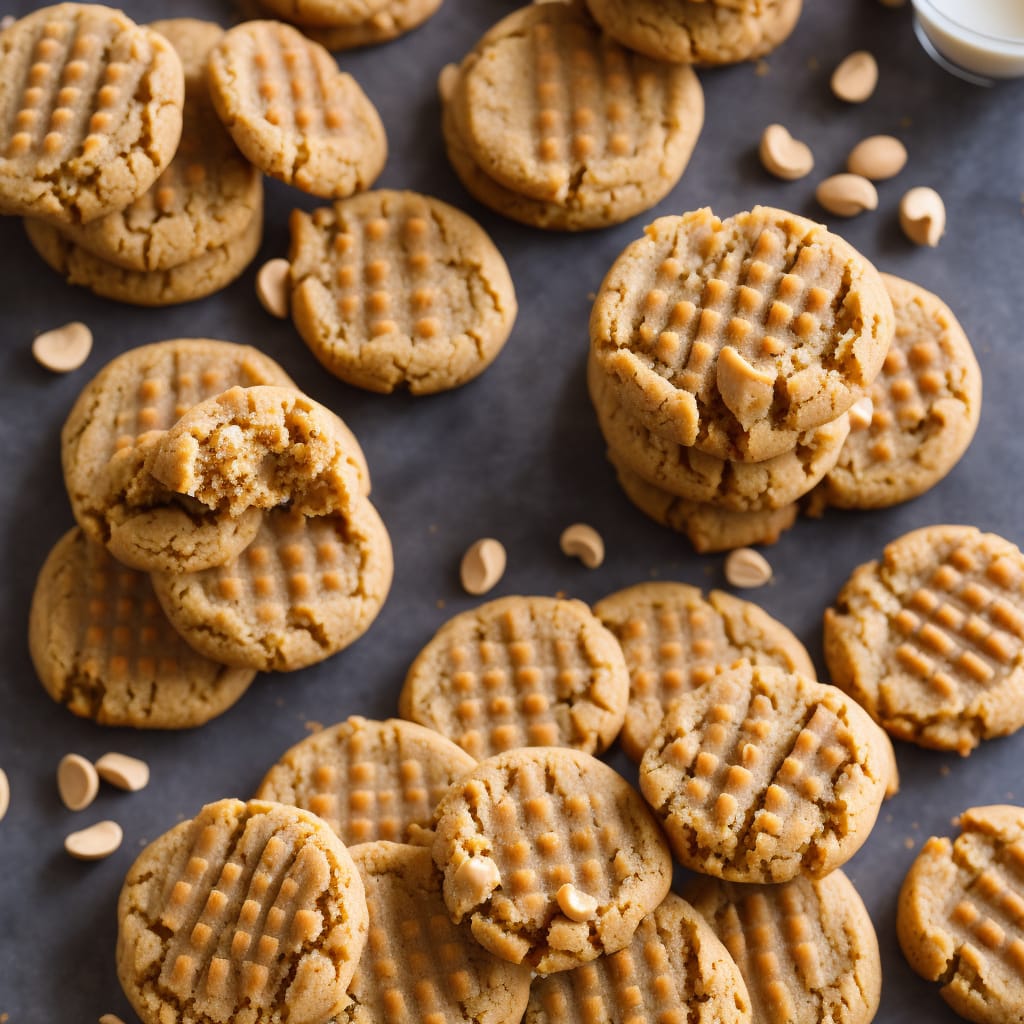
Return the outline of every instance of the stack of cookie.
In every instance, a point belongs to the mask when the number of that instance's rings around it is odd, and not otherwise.
[[[388,592],[392,571],[390,540],[368,497],[370,479],[359,444],[336,415],[301,394],[280,366],[253,348],[210,340],[177,340],[137,348],[113,360],[83,391],[62,432],[62,463],[77,526],[52,550],[38,580],[30,616],[30,649],[39,676],[50,695],[76,713],[106,724],[166,729],[201,724],[236,701],[258,670],[288,671],[319,661],[351,644],[371,625]]]
[[[893,305],[876,269],[845,241],[815,223],[785,211],[762,207],[722,220],[706,209],[655,221],[614,263],[597,297],[590,322],[589,388],[610,455],[628,497],[648,515],[688,535],[698,552],[774,542],[796,519],[798,498],[812,489],[836,464],[850,429],[847,411],[862,398],[882,368],[894,331]]]
[[[580,2],[535,4],[511,14],[487,32],[460,65],[445,68],[440,78],[445,143],[452,165],[468,191],[481,202],[504,215],[530,225],[553,230],[580,230],[618,223],[658,203],[683,175],[703,123],[703,92],[691,67],[654,60],[626,49],[604,34]]]
[[[432,16],[440,7],[444,0],[258,0],[262,9],[272,16],[292,23],[328,50],[338,51],[388,42],[416,28]]]

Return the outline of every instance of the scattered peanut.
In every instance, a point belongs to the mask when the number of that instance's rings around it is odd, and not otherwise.
[[[567,883],[561,886],[556,894],[557,903],[566,917],[575,922],[584,922],[590,920],[595,916],[598,906],[598,901],[593,897],[579,890],[573,884]]]
[[[876,135],[864,139],[853,148],[847,159],[847,167],[850,172],[875,181],[889,179],[900,173],[907,163],[907,150],[901,141],[894,136],[884,135]]]
[[[289,312],[289,304],[288,278],[290,271],[290,263],[286,259],[279,258],[270,260],[261,267],[256,278],[256,290],[258,299],[265,310],[271,315],[280,319],[286,319]]]
[[[477,596],[485,594],[496,586],[504,574],[507,563],[507,553],[500,541],[492,538],[484,538],[477,541],[467,550],[462,559],[460,567],[460,577],[463,588],[470,594]]]
[[[916,187],[909,190],[901,199],[899,215],[901,227],[908,239],[916,245],[936,247],[945,230],[946,216],[944,203],[941,197],[934,189],[927,187]]]
[[[124,1024],[123,1020],[114,1014],[109,1013],[100,1016],[98,1024]]]
[[[872,400],[869,396],[865,396],[856,402],[849,410],[849,418],[851,430],[861,430],[869,427],[872,421],[874,409]]]
[[[10,801],[10,790],[8,778],[3,769],[0,769],[0,821],[4,818],[9,807]]]
[[[877,85],[879,72],[877,62],[870,52],[861,50],[851,53],[837,66],[831,78],[831,89],[836,97],[848,103],[862,103],[871,97]]]
[[[32,346],[33,356],[39,364],[55,373],[63,373],[72,371],[82,366],[90,354],[93,342],[91,330],[82,322],[71,322],[62,326],[40,334],[34,340]]]
[[[560,536],[560,546],[563,553],[571,557],[578,557],[584,566],[590,569],[596,569],[603,563],[605,555],[605,547],[602,537],[593,527],[583,523],[576,523],[566,528]]]
[[[92,803],[98,793],[99,779],[96,769],[90,761],[80,755],[72,753],[64,756],[58,765],[57,776],[58,789],[62,800],[69,810],[78,811],[85,809]]]
[[[813,152],[806,143],[794,139],[782,124],[771,124],[765,128],[760,141],[759,153],[762,164],[768,172],[784,180],[796,180],[804,177],[812,171],[814,164]]]
[[[148,784],[150,773],[148,764],[141,760],[119,753],[109,752],[101,757],[95,764],[96,771],[103,780],[121,789],[133,792],[141,790]]]
[[[726,579],[730,585],[737,588],[750,589],[765,585],[772,579],[773,571],[769,562],[758,552],[750,548],[741,548],[733,551],[727,557],[724,570]]]
[[[454,94],[460,75],[459,66],[456,64],[449,64],[444,66],[439,74],[438,81],[438,92],[440,97],[443,102],[448,102]]]
[[[123,839],[122,828],[112,820],[102,821],[83,830],[69,834],[66,838],[64,844],[66,852],[77,859],[89,861],[102,859],[114,853],[119,847]]]
[[[858,175],[845,173],[834,175],[822,181],[818,186],[815,193],[816,199],[821,206],[835,215],[845,217],[853,217],[865,211],[877,209],[878,195],[874,185],[867,179]]]

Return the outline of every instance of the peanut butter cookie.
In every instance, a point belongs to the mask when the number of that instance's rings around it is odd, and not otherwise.
[[[313,39],[330,51],[339,51],[388,42],[420,26],[440,9],[443,0],[393,0],[382,9],[359,22],[318,28],[303,25],[303,30]]]

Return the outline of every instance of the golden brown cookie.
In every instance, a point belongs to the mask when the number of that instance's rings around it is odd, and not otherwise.
[[[188,261],[163,270],[146,271],[132,270],[107,261],[73,241],[51,225],[39,220],[26,219],[24,223],[27,236],[34,249],[52,269],[65,278],[68,284],[85,287],[101,297],[128,304],[150,307],[161,307],[195,301],[220,291],[233,282],[254,259],[262,240],[263,218],[262,206],[257,205],[250,220],[240,234]]]
[[[231,559],[253,539],[261,523],[258,512],[233,520],[230,516],[210,515],[209,510],[193,501],[177,497],[141,475],[145,459],[158,437],[192,406],[234,384],[294,384],[278,364],[252,347],[205,339],[177,339],[134,348],[110,361],[84,388],[69,415],[61,433],[61,457],[65,482],[74,517],[90,540],[107,546],[120,560],[142,570],[193,571]]]
[[[382,841],[359,845],[351,852],[364,884],[369,915],[369,937],[366,952],[349,987],[350,1004],[335,1018],[335,1024],[508,1024],[521,1019],[529,997],[531,969],[499,960],[474,940],[467,926],[452,924],[441,896],[441,878],[427,849]]]
[[[297,808],[260,801],[225,800],[205,806],[195,818],[181,823],[146,847],[129,870],[118,903],[117,969],[122,988],[144,1024],[164,1024],[168,1021],[231,1021],[252,1024],[323,1024],[347,1005],[346,992],[366,943],[368,916],[363,884],[350,855],[335,834],[319,818]]]
[[[853,696],[891,735],[923,746],[969,754],[982,740],[1009,734],[1024,726],[1024,555],[1012,542],[969,526],[926,526],[896,539],[885,548],[881,560],[858,567],[840,592],[835,607],[825,611],[824,655],[834,682]]]
[[[694,907],[670,892],[660,906],[642,920],[628,947],[570,971],[538,978],[531,989],[529,1006],[522,1024],[594,1024],[599,1021],[635,1024],[746,1024],[752,1020],[746,985],[730,955]]]
[[[609,451],[607,455],[615,468],[618,481],[630,502],[651,519],[685,536],[698,553],[721,552],[754,545],[770,545],[777,542],[782,533],[794,525],[799,510],[796,504],[761,511],[739,512],[685,499],[669,493],[650,483],[625,466],[616,452]]]
[[[1024,808],[1006,805],[969,808],[957,820],[961,833],[952,844],[947,838],[931,837],[922,848],[903,883],[898,904],[897,931],[901,947],[912,968],[923,977],[941,983],[940,994],[958,1014],[979,1024],[1018,1024],[1024,1007]]]
[[[149,188],[173,157],[182,128],[183,78],[180,60],[167,40],[148,28],[138,26],[118,10],[95,4],[66,3],[37,10],[21,19],[0,36],[0,63],[4,67],[0,90],[0,213],[45,218],[54,223],[85,223],[126,207]]]
[[[435,807],[450,785],[477,765],[475,759],[436,732],[410,722],[393,719],[381,723],[354,716],[343,722],[320,731],[290,748],[268,772],[257,791],[256,798],[292,804],[309,810],[326,820],[348,846],[382,840],[399,843],[420,842],[431,823]]]
[[[702,503],[737,512],[750,512],[781,508],[792,504],[818,484],[835,465],[850,431],[848,414],[844,414],[837,420],[801,434],[792,450],[761,462],[731,462],[664,438],[650,431],[646,425],[618,400],[612,383],[591,358],[588,362],[588,387],[602,433],[608,446],[614,450],[618,461],[653,486],[691,502]]]
[[[623,404],[654,433],[727,460],[762,461],[794,448],[802,432],[837,419],[861,396],[880,370],[893,334],[892,304],[876,270],[853,247],[818,224],[782,210],[760,207],[720,221],[708,208],[653,222],[640,240],[627,247],[607,274],[594,306],[589,327],[593,354]]]
[[[380,10],[358,23],[344,24],[320,28],[302,26],[307,35],[332,52],[388,42],[418,27],[439,10],[443,0],[393,0]]]
[[[840,869],[818,880],[799,877],[780,885],[742,885],[705,877],[692,879],[684,890],[686,897],[703,916],[736,961],[749,993],[754,1020],[766,1024],[871,1024],[880,1003],[882,968],[876,931],[855,887]]]
[[[103,547],[88,540],[81,530],[73,527],[52,549],[39,575],[32,599],[29,623],[29,648],[39,679],[52,698],[76,714],[104,725],[167,729],[196,727],[227,710],[244,694],[255,674],[251,669],[225,667],[196,653],[184,642],[163,615],[147,575],[118,564]]]
[[[625,46],[659,60],[710,65],[729,64],[761,57],[771,52],[791,34],[801,14],[802,0],[749,0],[745,2],[721,2],[717,0],[586,0],[592,15],[610,36]]]
[[[336,26],[361,24],[390,6],[390,0],[261,0],[262,5],[273,17],[305,27],[331,28]]]
[[[680,696],[669,711],[640,765],[640,789],[663,824],[678,862],[699,872],[736,882],[781,883],[802,874],[819,879],[848,860],[864,843],[873,826],[891,774],[891,761],[879,729],[859,706],[839,690],[772,666],[739,662],[700,687]]]
[[[291,671],[318,662],[354,643],[371,625],[384,603],[392,581],[393,567],[390,539],[378,513],[368,499],[358,495],[346,512],[307,518],[288,506],[264,514],[259,532],[249,547],[234,560],[221,566],[196,573],[153,573],[154,589],[171,623],[194,649],[225,663],[270,671]]]
[[[348,444],[351,436],[334,413],[291,386],[234,387],[193,407],[162,435],[146,459],[146,471],[172,492],[190,497],[208,508],[238,516],[250,508],[271,509],[287,503],[293,511],[312,516],[339,514],[344,516],[363,493],[361,455]]]
[[[153,23],[152,27],[173,44],[185,68],[185,96],[181,142],[170,165],[145,194],[121,211],[80,226],[66,225],[60,230],[71,241],[105,261],[135,271],[162,271],[194,260],[241,237],[263,203],[262,175],[241,154],[220,122],[210,100],[205,73],[206,55],[224,31],[213,23],[185,18]]]
[[[265,173],[312,194],[339,199],[369,187],[383,169],[387,151],[385,132],[376,109],[352,77],[340,71],[328,51],[292,27],[276,21],[250,21],[229,30],[211,53],[209,68],[210,91],[219,116],[246,157]]]
[[[495,359],[510,334],[517,312],[514,286],[502,256],[482,228],[468,216],[437,199],[410,192],[374,191],[307,213],[297,210],[291,215],[291,311],[297,329],[316,357],[330,372],[352,384],[385,393],[404,386],[417,395],[454,388],[477,376]]]
[[[917,285],[883,273],[882,280],[893,302],[896,328],[893,344],[869,393],[873,406],[870,426],[851,432],[835,467],[828,473],[822,488],[825,504],[843,508],[884,508],[919,496],[943,479],[957,463],[973,439],[981,410],[982,376],[972,348],[957,319],[941,299]]]
[[[622,725],[629,692],[629,676],[618,642],[582,602],[543,597],[512,596],[490,602],[453,617],[435,634],[410,667],[399,701],[399,713],[448,737],[477,759],[522,746],[570,747],[599,754],[613,742]]]
[[[630,674],[630,696],[620,740],[623,750],[638,762],[656,734],[669,704],[682,694],[709,681],[717,671],[744,657],[754,664],[770,664],[814,679],[816,673],[807,651],[792,632],[753,603],[714,589],[706,598],[698,587],[672,582],[641,583],[610,595],[594,605],[594,613],[619,640]]]
[[[506,961],[529,964],[539,975],[567,970],[628,946],[642,919],[662,902],[671,884],[672,862],[661,830],[637,793],[611,768],[588,755],[571,749],[543,747],[514,750],[486,760],[450,789],[436,811],[436,835],[432,849],[435,864],[444,872],[443,899],[456,924],[469,917],[472,934],[484,947]]]

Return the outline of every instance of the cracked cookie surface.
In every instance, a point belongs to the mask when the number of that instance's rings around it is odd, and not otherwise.
[[[641,798],[614,770],[589,755],[563,748],[531,748],[511,751],[486,760],[451,788],[438,807],[432,852],[436,866],[444,873],[443,900],[456,923],[468,918],[474,938],[501,959],[530,965],[539,975],[566,970],[628,946],[642,919],[662,902],[671,884],[672,866],[667,844],[657,824]]]
[[[638,762],[656,734],[671,700],[708,682],[719,670],[742,658],[756,664],[770,664],[813,678],[816,673],[807,651],[792,632],[753,603],[715,589],[705,597],[699,588],[681,582],[641,583],[605,597],[594,606],[594,613],[619,640],[630,674],[630,696],[620,740],[624,751]]]
[[[514,596],[492,601],[456,616],[440,628],[410,666],[399,700],[399,714],[445,735],[477,759],[523,746],[569,747],[599,754],[611,744],[622,726],[629,690],[628,672],[617,640],[582,602],[543,597]]]
[[[1016,732],[1024,723],[1024,555],[1012,542],[969,526],[946,525],[922,528],[897,539],[885,548],[881,560],[859,566],[839,593],[835,606],[825,612],[824,651],[835,684],[850,693],[892,736],[928,747],[968,754],[983,740]]]
[[[808,219],[774,208],[757,207],[721,221],[708,208],[656,221],[620,255],[604,280],[591,314],[590,333],[593,356],[623,404],[655,434],[727,460],[760,462],[794,448],[802,432],[835,420],[857,400],[879,373],[894,331],[893,306],[876,269],[845,241]]]
[[[740,662],[697,689],[682,695],[669,711],[640,765],[640,789],[664,826],[676,858],[687,868],[736,882],[780,883],[802,874],[819,879],[851,858],[869,836],[891,776],[891,757],[883,735],[864,710],[840,690],[775,667]]]
[[[103,725],[161,729],[196,727],[229,709],[247,689],[255,674],[252,669],[230,668],[199,655],[185,643],[163,615],[147,575],[119,564],[99,545],[91,542],[77,526],[62,537],[51,551],[41,571],[32,598],[29,620],[29,648],[39,679],[51,697],[76,714]]]
[[[691,880],[683,891],[687,899],[706,920],[732,956],[745,980],[753,1012],[753,1019],[764,1024],[870,1024],[877,1011],[881,995],[882,971],[877,935],[860,895],[843,871],[837,869],[818,881],[800,877],[779,885],[742,885],[704,877]]]
[[[218,114],[244,155],[265,173],[313,194],[329,198],[342,198],[369,187],[382,170],[388,150],[383,125],[374,106],[350,74],[342,73],[328,51],[289,25],[273,21],[249,21],[229,30],[211,52],[209,71],[210,90]]]
[[[363,194],[311,212],[294,211],[291,218],[291,311],[297,329],[318,360],[333,374],[354,385],[385,393],[404,386],[416,394],[428,394],[462,385],[482,372],[496,358],[511,331],[517,311],[514,287],[504,260],[484,230],[468,216],[439,200],[413,193],[381,190]]]
[[[129,870],[118,903],[117,970],[124,992],[144,1024],[161,1024],[170,1020],[214,1024],[325,1024],[348,1003],[346,992],[366,943],[368,918],[364,887],[353,860],[337,836],[319,818],[297,808],[261,801],[224,800],[204,806],[196,817],[175,827],[146,847]]]
[[[710,65],[729,64],[765,56],[783,42],[794,29],[802,9],[802,0],[667,0],[586,0],[592,15],[608,34],[623,45],[659,60]]]
[[[154,31],[139,26],[120,12],[101,5],[66,3],[40,9],[19,20],[0,36],[0,62],[5,70],[0,85],[0,213],[46,218],[53,223],[85,223],[125,207],[147,190],[172,159],[180,138],[184,89],[181,62],[169,42]]]
[[[1024,808],[1008,804],[971,808],[956,819],[961,833],[952,843],[946,838],[931,837],[923,846],[904,880],[898,902],[897,933],[901,947],[912,968],[921,976],[941,984],[940,994],[959,1015],[981,1024],[1020,1024],[1024,1002]]]

